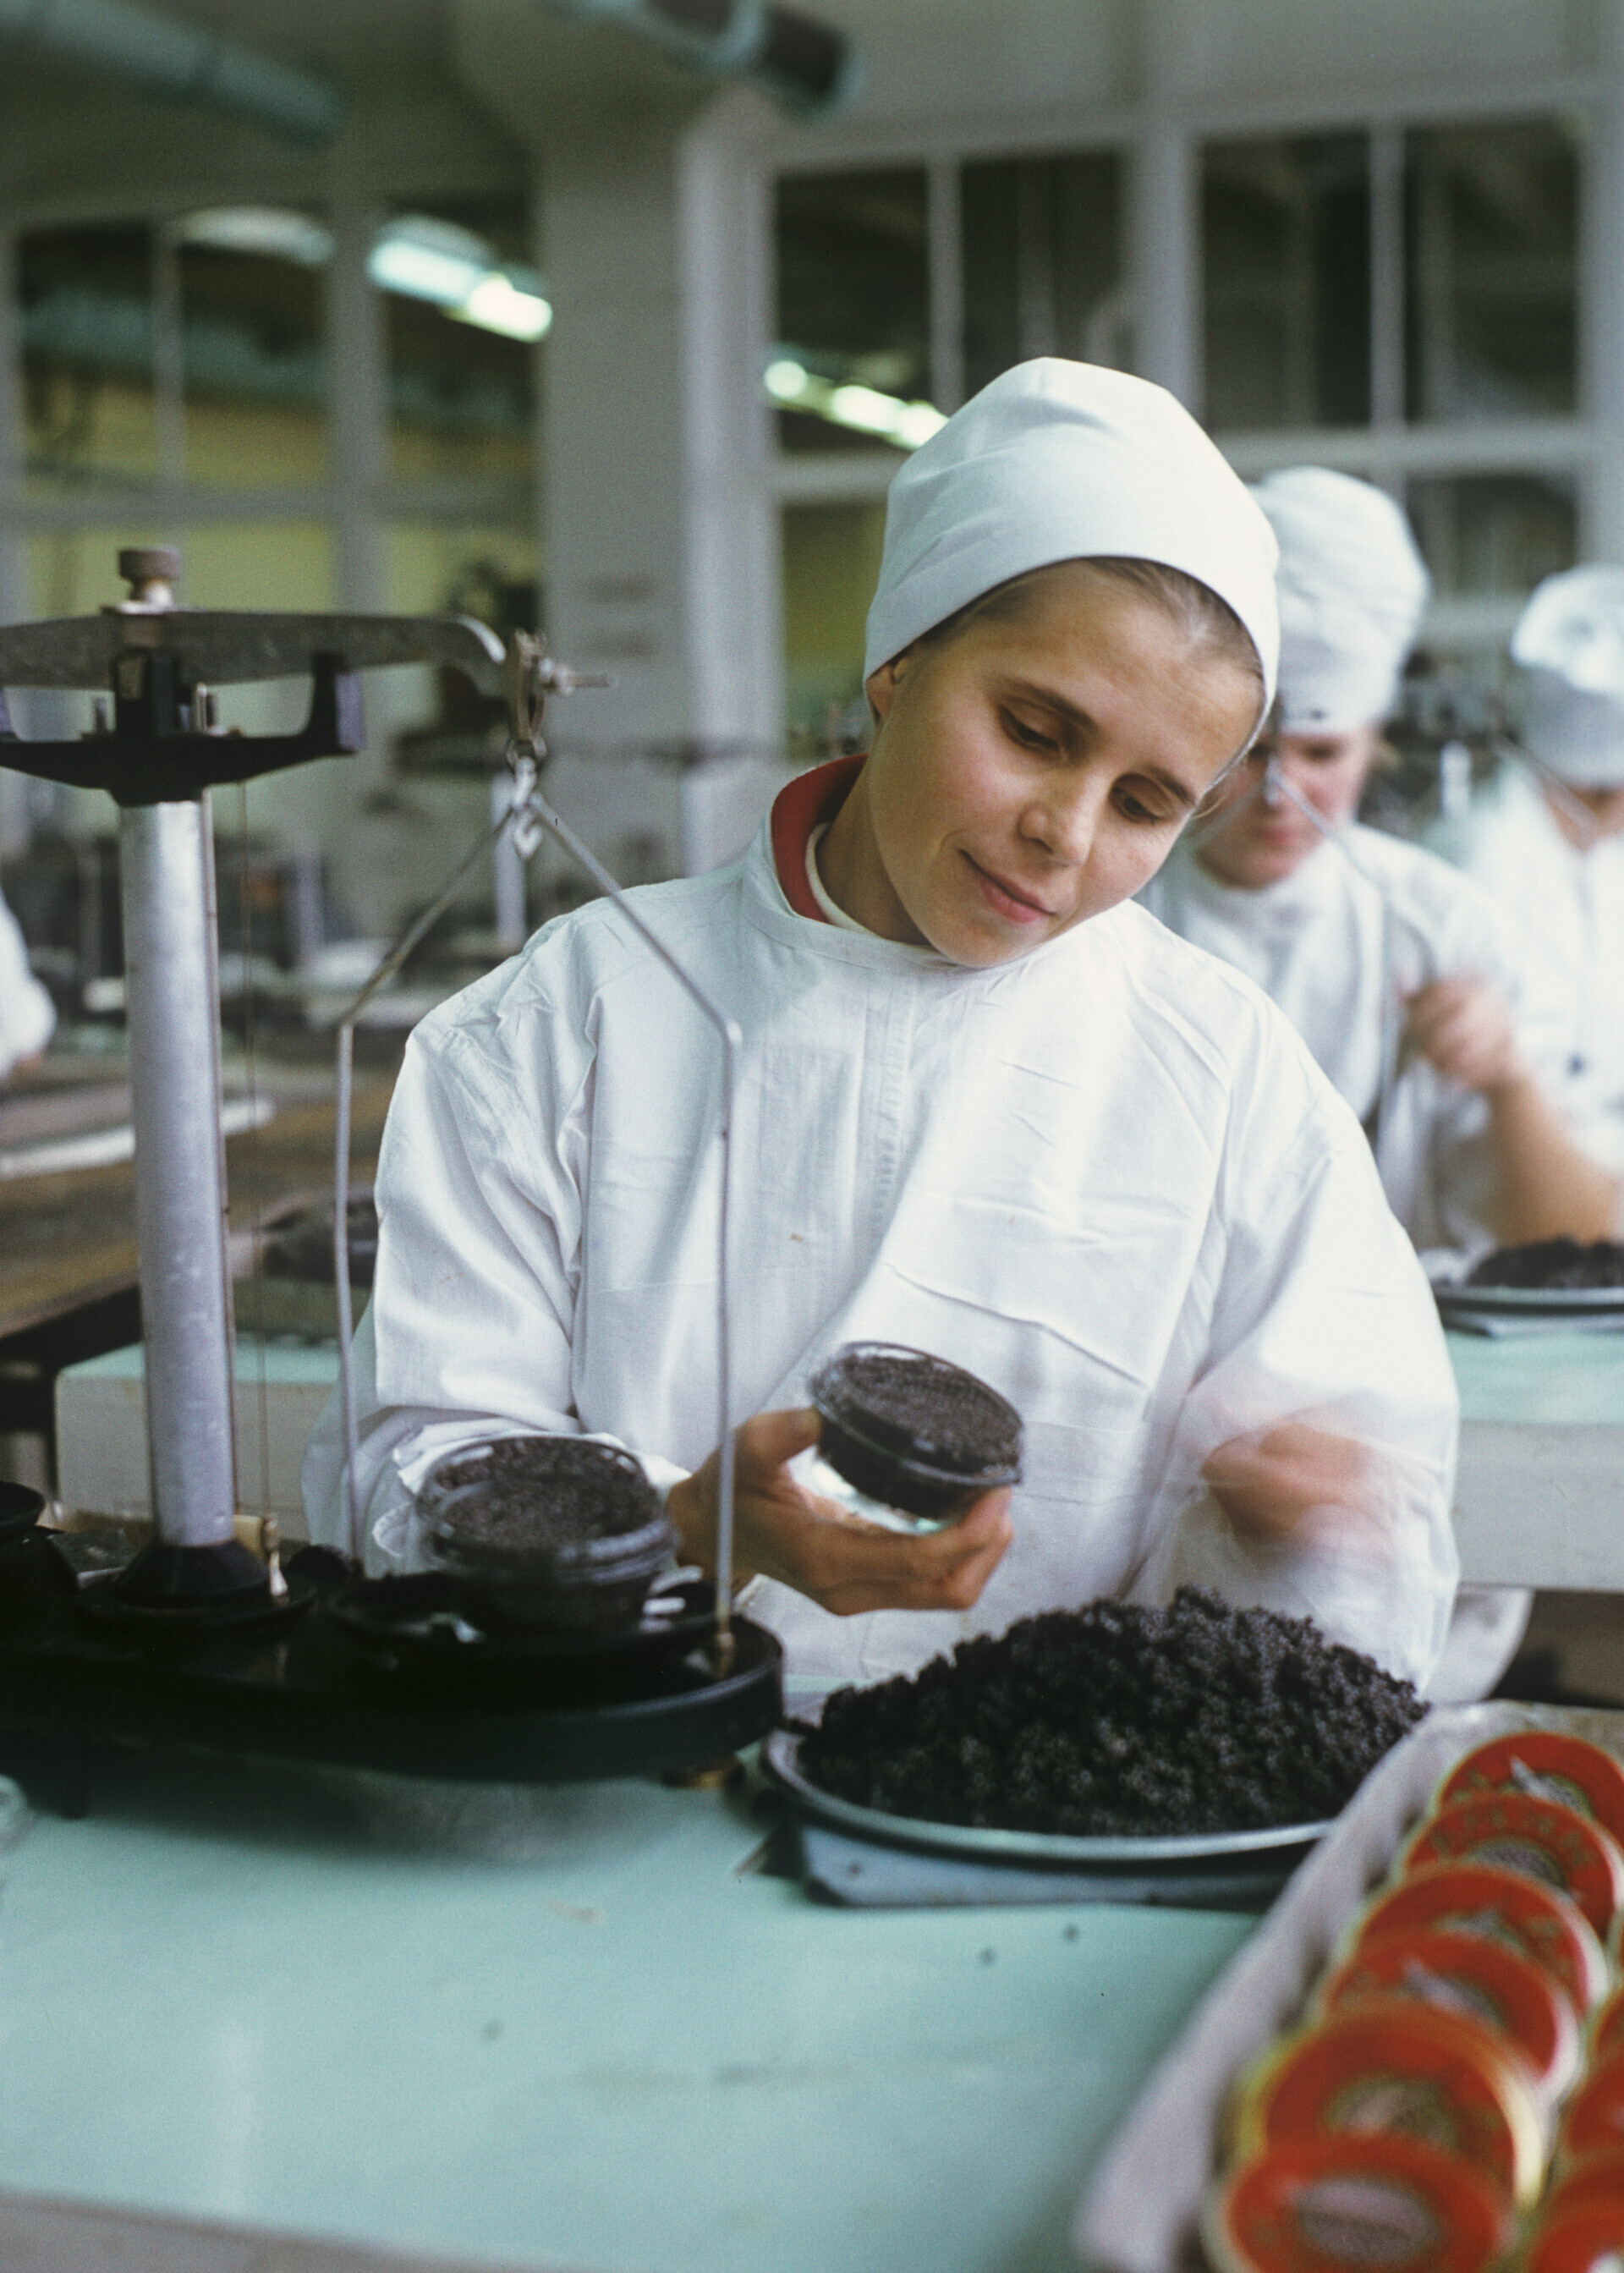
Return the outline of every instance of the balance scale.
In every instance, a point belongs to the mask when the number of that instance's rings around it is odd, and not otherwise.
[[[153,1537],[121,1572],[83,1584],[38,1525],[39,1495],[0,1485],[0,1737],[26,1781],[38,1739],[81,1805],[83,1779],[70,1765],[97,1740],[266,1755],[470,1781],[545,1782],[694,1770],[760,1738],[781,1715],[782,1654],[775,1637],[731,1611],[732,1454],[728,1307],[729,1150],[737,1029],[652,934],[613,879],[540,794],[544,701],[587,684],[521,633],[510,649],[473,619],[192,610],[176,602],[180,556],[167,547],[119,553],[131,598],[94,616],[0,628],[0,763],[44,779],[108,791],[117,806]],[[438,1574],[367,1582],[360,1577],[361,1512],[351,1502],[349,1555],[305,1548],[282,1570],[273,1532],[262,1560],[237,1540],[232,1354],[210,789],[363,747],[360,671],[415,662],[456,665],[484,692],[506,691],[513,714],[511,806],[379,968],[340,1026],[335,1242],[347,1224],[349,1054],[355,1016],[402,962],[487,844],[505,832],[526,858],[548,834],[588,872],[717,1031],[722,1066],[718,1442],[722,1449],[716,1582],[684,1590],[674,1616],[593,1646],[537,1634],[529,1643],[482,1635],[457,1616]],[[310,716],[297,735],[253,737],[217,726],[212,689],[294,676],[311,681]],[[28,742],[12,730],[6,687],[100,691],[94,731],[76,740]],[[357,1448],[347,1259],[335,1271],[348,1477]]]

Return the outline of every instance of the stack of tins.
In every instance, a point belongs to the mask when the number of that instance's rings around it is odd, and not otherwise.
[[[1600,1747],[1552,1731],[1530,1731],[1479,1746],[1453,1766],[1388,1880],[1355,1919],[1315,1986],[1301,2024],[1240,2077],[1229,2113],[1226,2168],[1210,2193],[1202,2230],[1206,2254],[1218,2273],[1480,2273],[1501,2264],[1536,2273],[1617,2273],[1624,2262],[1624,1988],[1617,1987],[1624,1909],[1624,1766]]]

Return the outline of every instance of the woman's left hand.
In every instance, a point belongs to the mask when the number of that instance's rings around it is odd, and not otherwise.
[[[1497,988],[1486,979],[1458,975],[1433,981],[1410,998],[1403,1042],[1409,1054],[1424,1057],[1437,1071],[1469,1090],[1486,1091],[1521,1079],[1524,1071],[1518,1056],[1509,1008]]]
[[[1353,1438],[1321,1430],[1299,1422],[1285,1422],[1269,1430],[1238,1437],[1216,1449],[1202,1467],[1201,1477],[1239,1536],[1254,1543],[1282,1546],[1306,1534],[1316,1543],[1346,1543],[1352,1537],[1366,1538],[1381,1525],[1383,1502],[1380,1463],[1368,1447]]]

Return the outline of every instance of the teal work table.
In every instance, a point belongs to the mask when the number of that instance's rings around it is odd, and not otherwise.
[[[456,2263],[632,2273],[1051,2273],[1073,2266],[1066,2231],[1085,2177],[1152,2061],[1251,1925],[1246,1917],[1136,1908],[879,1913],[825,1908],[752,1866],[763,1828],[737,1797],[627,1783],[508,1796],[205,1763],[151,1768],[126,1797],[99,1794],[85,1822],[42,1817],[0,1864],[0,2263],[186,2268],[188,2273]],[[243,2230],[351,2245],[336,2251],[248,2242]],[[144,2232],[134,2213],[187,2225]]]
[[[1463,1422],[1455,1521],[1465,1578],[1482,1584],[1624,1592],[1624,1334],[1566,1332],[1497,1339],[1453,1333],[1447,1338],[1462,1398]]]

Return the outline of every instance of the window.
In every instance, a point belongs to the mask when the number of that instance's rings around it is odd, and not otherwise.
[[[1214,431],[1364,424],[1371,416],[1370,169],[1367,137],[1343,135],[1211,144],[1202,152],[1201,202],[1207,417]]]
[[[150,232],[140,226],[30,232],[19,244],[18,274],[24,400],[25,495],[32,499],[79,497],[95,485],[152,481],[157,469],[153,376],[153,266]]]
[[[978,162],[964,165],[960,178],[965,392],[971,394],[1014,364],[1038,356],[1058,356],[1115,365],[1125,361],[1125,310],[1121,290],[1122,162],[1115,151]]]
[[[794,453],[845,452],[886,446],[902,406],[931,401],[927,177],[922,167],[784,176],[777,185],[775,223],[777,283],[776,340],[768,381],[782,404],[777,421],[781,446]],[[790,386],[790,371],[800,372],[802,383]]]
[[[1405,409],[1412,420],[1570,414],[1577,408],[1577,153],[1572,129],[1553,120],[1415,131],[1405,139]]]

